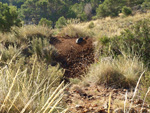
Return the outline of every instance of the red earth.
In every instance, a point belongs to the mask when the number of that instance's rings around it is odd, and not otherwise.
[[[76,44],[76,39],[79,37],[71,37],[68,36],[64,37],[55,37],[51,39],[50,43],[55,46],[55,47],[58,51],[59,54],[57,58],[56,56],[56,61],[60,63],[61,65],[61,67],[65,69],[65,75],[64,73],[65,78],[70,78],[78,77],[83,74],[86,70],[88,66],[94,62],[94,47],[92,43],[92,38],[85,37],[83,42],[79,44]]]

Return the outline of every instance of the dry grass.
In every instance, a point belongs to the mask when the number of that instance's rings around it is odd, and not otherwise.
[[[92,36],[92,32],[88,31],[80,26],[69,25],[67,26],[62,29],[61,30],[58,35],[64,37],[68,36],[69,37],[83,37]]]
[[[124,29],[128,28],[134,24],[136,22],[140,20],[143,20],[145,18],[150,18],[150,14],[149,13],[145,13],[143,14],[137,14],[133,16],[129,16],[124,18],[122,17],[112,18],[108,17],[103,19],[98,19],[93,21],[74,24],[72,24],[73,27],[82,29],[87,32],[93,32],[93,33],[95,36],[96,37],[106,36],[111,37],[116,35],[120,35],[120,34]],[[91,27],[89,30],[89,24],[92,22],[93,22],[95,26],[91,29]]]
[[[17,113],[32,112],[57,112],[65,110],[64,105],[60,102],[63,96],[63,91],[66,86],[62,83],[60,84],[64,71],[58,65],[54,67],[48,65],[48,60],[51,60],[52,53],[54,49],[53,47],[47,47],[49,45],[48,41],[52,34],[52,31],[46,27],[31,25],[29,26],[25,26],[20,28],[14,27],[11,32],[6,34],[0,33],[0,39],[1,43],[0,48],[0,98],[1,96],[0,103],[0,112],[13,112]],[[32,55],[28,57],[22,54],[22,49],[23,51],[26,47],[28,50],[28,46],[32,47]],[[38,53],[40,50],[43,54],[39,53],[40,55],[45,55],[47,56],[38,57]],[[44,54],[45,51],[48,52]],[[46,49],[43,48],[46,47]],[[8,48],[7,46],[8,43]]]
[[[17,45],[18,46],[23,46],[21,45],[27,46],[27,44],[28,44],[31,39],[32,41],[32,39],[37,37],[38,38],[44,38],[48,40],[51,38],[52,34],[52,30],[47,27],[34,25],[26,25],[28,26],[24,26],[20,28],[16,27],[13,27],[11,31],[12,32],[6,33],[0,33],[0,42],[4,43],[2,44],[8,43],[12,43]]]
[[[85,77],[83,77],[83,81],[86,83],[90,83],[91,82],[97,84],[105,84],[106,86],[117,87],[129,88],[130,87],[135,87],[135,86],[140,75],[143,71],[144,70],[143,63],[138,60],[139,59],[135,57],[133,58],[120,57],[119,59],[114,59],[102,60],[99,62],[94,64],[90,67],[89,71]]]
[[[49,41],[52,35],[52,30],[46,27],[33,25],[29,25],[20,28],[16,27],[12,28],[11,32],[3,34],[4,33],[0,33],[1,48],[0,53],[4,53],[2,55],[2,60],[5,61],[8,59],[12,58],[16,51],[20,50],[20,49],[24,50],[22,51],[22,55],[28,56],[34,53],[38,54],[38,56],[40,56],[44,57],[48,60],[52,60],[51,57],[52,53],[53,54],[55,50],[56,52],[55,48],[49,45]],[[44,53],[45,52],[47,53]]]
[[[0,46],[1,49],[0,52],[0,98],[0,111],[5,112],[19,112],[17,113],[24,112],[52,112],[63,111],[64,109],[61,103],[59,103],[62,99],[64,87],[62,82],[60,85],[60,80],[63,74],[62,70],[57,67],[53,67],[49,66],[43,61],[39,62],[36,55],[32,55],[30,58],[26,59],[24,57],[18,57],[20,54],[20,50],[23,46],[27,46],[28,39],[38,37],[48,39],[53,35],[52,30],[46,27],[40,26],[31,25],[18,28],[13,28],[11,33],[4,34],[0,32],[0,42],[2,43]],[[84,82],[88,84],[90,82],[97,84],[104,84],[108,86],[115,87],[125,87],[123,88],[135,87],[136,84],[139,77],[144,70],[143,63],[141,63],[137,57],[131,58],[125,57],[121,57],[117,59],[101,60],[90,67],[89,71],[83,79]],[[91,36],[96,38],[96,39],[102,36],[106,36],[111,37],[115,35],[120,35],[121,31],[122,31],[126,28],[130,28],[134,23],[145,18],[149,18],[150,14],[137,14],[137,15],[124,18],[120,17],[111,19],[111,18],[100,19],[93,21],[95,27],[89,28],[90,22],[80,23],[78,21],[67,26],[59,31],[59,35],[64,37],[67,35],[70,37],[82,37]],[[14,47],[10,46],[8,50],[4,46],[4,42],[12,42],[22,46],[17,49],[17,45]],[[3,51],[5,51],[7,59],[5,63],[3,58],[2,55],[4,55]],[[26,60],[26,64],[24,61]],[[123,102],[122,105],[123,108]]]
[[[0,111],[3,112],[13,112],[17,113],[32,112],[52,112],[63,111],[64,107],[60,102],[62,98],[63,94],[63,91],[65,88],[62,82],[59,86],[60,77],[63,75],[63,72],[56,67],[47,67],[46,69],[46,65],[42,63],[38,63],[36,55],[29,60],[31,64],[31,66],[22,65],[19,60],[15,60],[15,63],[12,58],[9,64],[2,67],[0,67],[0,104]]]
[[[24,26],[22,27],[17,29],[18,30],[18,34],[20,37],[24,37],[24,38],[28,36],[37,35],[41,35],[47,37],[51,36],[52,34],[51,28],[50,30],[48,27],[43,26],[31,25],[26,25],[28,26]],[[14,28],[15,29],[16,31],[16,28]]]

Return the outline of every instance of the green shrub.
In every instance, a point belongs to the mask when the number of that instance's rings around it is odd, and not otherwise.
[[[109,16],[113,17],[118,16],[119,12],[121,9],[124,4],[125,6],[125,1],[121,0],[105,0],[102,4],[101,3],[97,9],[96,8],[97,17],[105,17]]]
[[[40,22],[39,20],[39,25],[47,26],[48,27],[52,28],[52,21],[48,20],[45,18],[41,18]]]
[[[106,36],[102,37],[99,39],[102,45],[106,45],[110,42],[110,38]]]
[[[90,22],[89,26],[88,24],[88,28],[90,28],[90,29],[95,27],[95,26],[93,22]]]
[[[81,21],[87,21],[87,15],[85,13],[81,13],[83,14],[80,14],[80,17]]]
[[[132,14],[132,11],[130,7],[128,7],[124,6],[122,9],[122,13],[126,16],[128,16]]]
[[[3,35],[4,38],[0,52],[2,53],[2,57],[1,58],[3,62],[7,62],[7,61],[11,60],[12,57],[19,51],[20,51],[20,53],[19,57],[26,56],[24,57],[28,57],[35,54],[37,55],[39,60],[41,59],[46,62],[48,63],[46,64],[51,64],[54,60],[57,55],[57,51],[56,50],[53,46],[49,44],[49,41],[51,37],[51,29],[50,31],[47,27],[39,26],[24,26],[26,27],[17,28],[13,28],[13,32],[12,33],[8,33]]]
[[[9,6],[6,4],[2,4],[4,3],[0,2],[0,31],[5,32],[10,31],[11,27],[14,26],[21,26],[21,20],[19,19],[18,18],[17,8],[13,6]]]
[[[145,0],[145,2],[143,2],[142,7],[144,9],[150,9],[150,0]]]
[[[56,23],[56,28],[61,28],[65,26],[67,22],[64,16],[60,17]]]
[[[99,50],[102,51],[103,51],[101,55],[111,55],[116,56],[121,55],[140,56],[140,59],[145,63],[143,64],[149,65],[150,59],[150,44],[149,46],[150,38],[150,20],[145,20],[147,19],[137,22],[132,28],[131,30],[127,29],[123,32],[122,32],[120,36],[116,36],[112,38],[110,38],[110,40],[107,44],[103,44],[103,47]],[[101,40],[99,41],[103,43],[103,40]]]

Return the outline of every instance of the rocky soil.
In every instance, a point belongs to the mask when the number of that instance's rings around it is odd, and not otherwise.
[[[90,83],[90,85],[89,86],[77,85],[72,85],[66,92],[64,99],[66,102],[68,106],[69,110],[68,112],[71,113],[108,113],[108,109],[110,112],[111,113],[124,113],[124,104],[125,106],[125,113],[150,113],[150,105],[149,105],[145,103],[143,105],[143,100],[137,99],[137,97],[133,100],[135,101],[131,101],[133,96],[133,91],[130,91],[126,89],[116,89],[108,87],[102,86],[97,86]],[[126,97],[126,92],[128,92]],[[130,108],[130,112],[129,110]]]

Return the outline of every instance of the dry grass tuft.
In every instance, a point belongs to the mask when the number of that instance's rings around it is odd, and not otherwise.
[[[32,25],[28,25],[21,28],[18,28],[18,36],[21,37],[27,38],[25,37],[36,35],[40,35],[46,37],[50,37],[52,34],[51,28],[50,30],[48,27],[42,26]]]
[[[37,57],[38,56],[34,56],[28,60],[30,63],[30,65],[26,65],[20,60],[22,59],[13,61],[13,59],[8,63],[9,64],[2,67],[0,67],[0,103],[1,103],[0,107],[0,111],[3,112],[13,112],[18,113],[31,112],[55,112],[55,110],[60,111],[64,110],[64,106],[63,106],[59,103],[62,98],[63,94],[63,90],[64,90],[66,86],[64,87],[63,83],[60,84],[61,76],[62,78],[63,72],[57,67],[53,67],[49,66],[47,67],[45,63],[41,62],[41,63],[38,62]]]
[[[125,57],[121,58],[108,60],[102,60],[99,62],[94,64],[90,67],[89,71],[85,77],[83,78],[84,82],[88,84],[89,83],[91,82],[97,84],[103,84],[107,86],[115,87],[119,88],[118,87],[128,88],[135,87],[135,86],[140,75],[143,71],[144,70],[143,63],[140,62],[137,57],[131,58],[126,58]]]
[[[6,34],[0,33],[0,42],[4,43],[3,44],[3,45],[7,45],[11,44],[15,45],[16,44],[18,46],[27,46],[27,45],[31,40],[35,38],[39,38],[44,39],[44,38],[48,40],[51,38],[52,34],[52,30],[48,28],[43,26],[31,25],[26,25],[28,26],[24,26],[20,28],[16,27],[13,27],[10,33],[4,33]]]
[[[67,36],[72,37],[83,37],[92,36],[93,35],[92,32],[88,31],[85,29],[79,26],[69,25],[67,26],[62,29],[61,30],[59,34],[58,35],[63,37]]]
[[[64,71],[58,66],[53,67],[48,64],[51,63],[53,55],[57,52],[54,47],[49,45],[49,37],[50,39],[52,34],[51,30],[46,27],[31,25],[28,26],[25,26],[20,28],[14,27],[10,33],[4,34],[0,33],[1,48],[0,51],[0,98],[0,112],[11,112],[15,113],[34,112],[59,112],[64,110],[64,105],[60,102],[63,96],[63,91],[68,86],[64,86],[63,82],[61,83],[62,78]],[[29,56],[28,53],[32,53]]]

